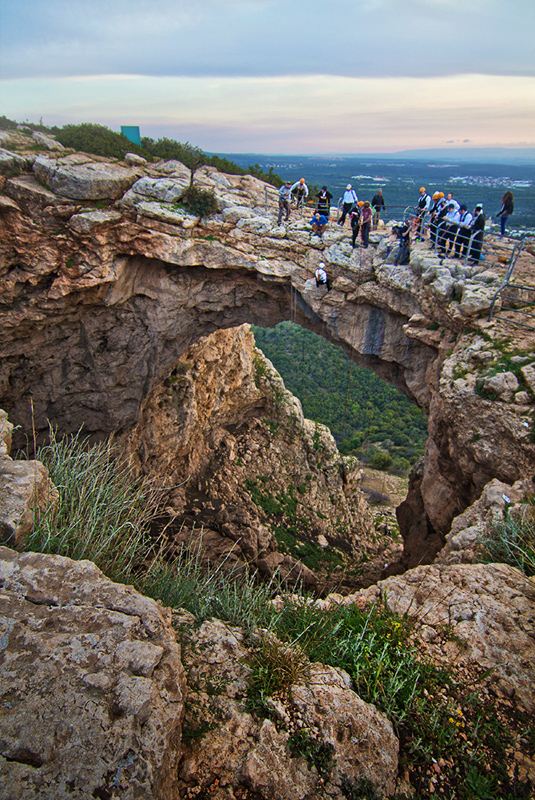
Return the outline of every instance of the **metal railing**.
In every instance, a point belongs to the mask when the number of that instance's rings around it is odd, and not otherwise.
[[[507,270],[500,286],[497,290],[492,301],[488,319],[491,320],[495,312],[496,304],[500,301],[499,306],[501,311],[511,311],[521,316],[515,317],[507,316],[507,322],[513,325],[535,330],[535,285],[512,283],[513,272],[525,243],[526,235],[519,240],[515,241],[512,247],[501,244],[493,245],[497,254],[504,250],[510,251],[510,257],[506,260]],[[504,256],[498,254],[498,263],[504,264]]]

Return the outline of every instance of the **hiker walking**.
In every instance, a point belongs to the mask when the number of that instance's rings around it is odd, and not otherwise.
[[[278,224],[280,227],[282,220],[283,215],[285,212],[285,221],[288,221],[290,216],[290,196],[291,182],[287,181],[279,190],[279,201]]]

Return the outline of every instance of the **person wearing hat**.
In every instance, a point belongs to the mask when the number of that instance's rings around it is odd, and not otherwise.
[[[316,286],[318,288],[323,285],[327,286],[327,291],[331,291],[331,284],[326,271],[325,262],[320,262],[318,267],[315,272]]]
[[[463,204],[459,207],[460,215],[459,228],[455,242],[455,251],[454,258],[463,258],[468,252],[469,242],[471,234],[471,230],[470,226],[474,216],[467,210],[467,206]]]
[[[356,203],[358,203],[358,197],[356,193],[352,188],[351,184],[347,184],[342,200],[342,213],[338,224],[342,226],[344,225],[346,217]]]
[[[317,210],[314,215],[310,223],[314,234],[321,238],[327,226],[328,221],[327,217],[322,214]]]
[[[431,197],[426,193],[426,189],[422,186],[420,189],[420,196],[416,206],[417,216],[417,223],[416,227],[417,239],[421,241],[422,231],[422,225],[423,219],[430,209],[431,203]]]
[[[330,203],[333,197],[333,195],[328,191],[326,186],[322,186],[321,190],[316,194],[317,202],[317,209],[321,214],[325,216],[329,219],[330,215]]]
[[[443,192],[437,192],[435,203],[431,210],[431,219],[429,227],[431,242],[431,249],[435,248],[439,239],[442,226],[444,225],[445,217],[448,209],[444,194]]]
[[[474,216],[471,225],[471,234],[472,236],[468,263],[474,266],[478,264],[480,260],[486,221],[486,216],[483,211],[483,207],[482,203],[478,203],[474,210]]]
[[[290,188],[290,193],[296,200],[296,208],[299,209],[302,205],[306,197],[308,197],[309,191],[304,178],[299,179],[301,180],[295,182]]]
[[[291,182],[287,181],[279,190],[279,202],[278,225],[280,226],[282,221],[283,213],[285,213],[285,221],[288,221],[290,216],[290,198]]]

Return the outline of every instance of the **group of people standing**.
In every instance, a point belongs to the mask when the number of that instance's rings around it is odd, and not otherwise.
[[[385,204],[381,188],[371,201],[360,201],[354,189],[348,183],[342,199],[340,218],[337,223],[343,227],[346,219],[349,215],[352,232],[352,243],[354,248],[360,232],[363,247],[367,248],[369,244],[369,234],[372,227],[377,228],[381,214],[385,209]],[[289,180],[279,189],[279,203],[278,224],[281,225],[284,216],[285,221],[289,220],[292,202],[299,209],[309,195],[309,190],[304,178],[292,184]],[[313,233],[321,238],[329,222],[331,203],[334,195],[324,185],[316,195],[316,210],[310,222]]]
[[[465,204],[459,204],[451,192],[446,195],[439,190],[431,196],[422,186],[415,211],[402,226],[395,226],[392,232],[398,241],[399,247],[394,264],[407,263],[410,256],[410,244],[413,239],[422,241],[428,231],[432,247],[442,257],[465,259],[472,265],[478,264],[481,258],[486,218],[482,203],[477,203],[472,213]],[[381,215],[386,209],[382,189],[378,189],[372,201],[360,201],[351,184],[347,184],[341,203],[338,224],[343,227],[349,217],[352,234],[352,244],[355,248],[360,234],[363,248],[368,248],[370,231],[377,228]],[[310,194],[304,177],[292,184],[289,180],[279,190],[279,206],[278,225],[282,223],[283,215],[288,222],[292,201],[299,209]],[[330,219],[330,209],[333,196],[323,185],[316,195],[316,210],[310,222],[313,233],[321,239]],[[505,235],[506,220],[514,211],[514,195],[509,191],[502,196],[502,208],[494,215],[500,219],[501,237]],[[315,276],[318,284],[327,283],[324,274]]]
[[[422,239],[424,234],[423,225],[425,220],[429,221],[428,227],[432,248],[436,250],[441,257],[467,258],[472,266],[480,262],[486,219],[482,203],[477,203],[472,213],[465,204],[460,204],[455,200],[452,191],[445,196],[443,192],[435,192],[432,197],[426,192],[425,187],[421,187],[419,200],[415,208],[414,233],[417,239]],[[514,195],[509,191],[502,196],[502,207],[496,215],[500,220],[501,236],[505,236],[505,226],[507,218],[514,212]]]

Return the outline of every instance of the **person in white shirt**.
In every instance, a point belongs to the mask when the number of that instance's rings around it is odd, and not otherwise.
[[[290,189],[290,195],[296,199],[296,208],[299,209],[302,205],[306,197],[308,197],[309,191],[304,178],[302,178],[293,184]]]
[[[474,216],[468,211],[466,205],[461,205],[459,210],[460,216],[458,233],[455,242],[455,251],[454,258],[462,258],[468,254],[468,250],[471,233],[471,224]]]
[[[347,215],[352,209],[355,204],[358,203],[358,197],[356,193],[352,188],[351,184],[348,184],[344,193],[342,200],[342,214],[338,223],[339,225],[343,226]]]
[[[430,209],[431,205],[431,197],[426,193],[426,189],[422,186],[420,189],[420,197],[416,207],[417,217],[416,231],[417,235],[417,240],[421,240],[423,235],[422,226],[423,219]]]
[[[456,211],[459,211],[460,207],[459,203],[455,200],[453,196],[453,192],[449,192],[446,199],[449,206],[452,202],[454,206]]]
[[[315,272],[316,285],[318,288],[324,284],[329,292],[331,288],[331,283],[328,277],[325,266],[325,262],[320,262],[320,263]]]
[[[439,236],[438,247],[438,253],[443,256],[448,256],[448,248],[452,254],[453,252],[454,242],[459,227],[460,217],[459,211],[455,207],[455,203],[450,201],[448,204],[448,210],[444,219],[444,224],[441,228],[441,232]]]

